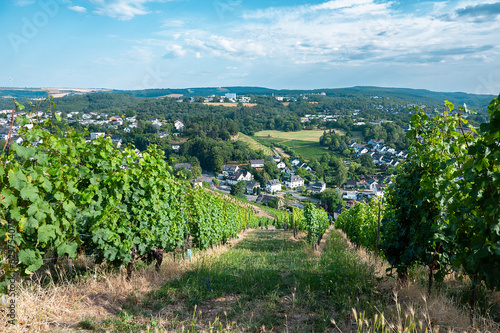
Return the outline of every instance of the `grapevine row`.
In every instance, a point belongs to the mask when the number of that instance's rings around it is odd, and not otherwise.
[[[412,117],[408,137],[413,140],[407,159],[399,168],[393,184],[389,187],[380,232],[381,236],[380,251],[402,279],[406,278],[408,268],[418,264],[429,268],[429,293],[434,277],[441,279],[451,270],[458,271],[469,276],[471,283],[469,306],[473,311],[477,286],[482,284],[491,290],[500,289],[500,95],[489,103],[490,121],[476,128],[469,125],[464,115],[469,112],[465,105],[455,110],[454,105],[447,101],[445,110],[431,119],[424,110],[418,109]],[[362,245],[373,244],[373,235],[377,232],[372,206],[358,204],[339,216],[337,223],[355,243]]]
[[[87,143],[82,135],[70,129],[65,133],[60,132],[47,121],[41,125],[27,117],[17,117],[23,142],[21,146],[15,143],[7,147],[0,160],[0,238],[4,241],[0,247],[4,274],[0,276],[2,291],[6,292],[6,281],[16,271],[23,276],[30,275],[42,266],[44,257],[49,252],[59,256],[75,257],[82,252],[95,255],[97,261],[106,261],[117,266],[132,264],[137,257],[158,253],[158,249],[172,251],[192,236],[192,243],[203,249],[235,237],[238,232],[248,227],[258,227],[259,221],[252,209],[246,208],[200,189],[193,189],[174,180],[162,152],[152,145],[142,154],[137,153],[130,147],[120,150],[114,148],[110,140],[103,138]],[[17,249],[17,263],[6,260],[9,247]],[[16,103],[16,109],[23,110],[23,106]]]

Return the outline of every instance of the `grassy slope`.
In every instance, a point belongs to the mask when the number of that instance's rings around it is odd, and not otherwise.
[[[268,137],[280,139],[293,140],[309,141],[314,142],[319,142],[319,138],[323,135],[324,130],[305,130],[294,132],[285,132],[274,130],[266,130],[255,133],[254,136],[259,137]]]
[[[333,152],[327,150],[319,144],[319,139],[322,135],[324,131],[322,130],[306,130],[295,132],[284,132],[273,130],[266,130],[255,133],[253,140],[263,145],[281,144],[291,149],[299,156],[307,160],[314,158],[318,159],[328,151],[331,155]],[[341,135],[345,135],[345,132],[341,130],[335,130]],[[355,134],[361,134],[360,132]]]
[[[328,240],[324,251],[321,255],[312,252],[311,247],[301,239],[293,239],[291,233],[279,230],[255,230],[228,252],[213,260],[201,261],[179,279],[169,282],[158,290],[138,299],[132,300],[124,305],[122,314],[113,319],[101,321],[97,318],[87,320],[87,324],[111,330],[145,330],[155,316],[153,326],[175,332],[183,327],[192,331],[207,331],[215,327],[216,331],[253,332],[261,328],[276,331],[307,332],[331,330],[335,328],[332,319],[341,327],[351,328],[351,310],[354,305],[366,309],[370,315],[375,312],[375,306],[381,309],[384,305],[384,297],[376,291],[376,281],[372,266],[361,263],[353,252],[347,250],[340,234],[334,231]]]
[[[260,143],[256,141],[252,138],[242,133],[239,133],[238,141],[239,140],[245,142],[249,144],[250,148],[256,151],[261,150],[263,150],[265,154],[269,155],[273,155],[271,149]]]

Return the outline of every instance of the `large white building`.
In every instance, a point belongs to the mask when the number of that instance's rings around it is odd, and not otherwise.
[[[289,188],[295,188],[300,187],[304,185],[304,181],[300,176],[296,175],[292,175],[286,182],[285,180],[285,186]]]
[[[278,191],[281,191],[281,184],[279,180],[277,179],[271,179],[273,180],[269,180],[266,185],[266,190],[270,193],[274,193]]]

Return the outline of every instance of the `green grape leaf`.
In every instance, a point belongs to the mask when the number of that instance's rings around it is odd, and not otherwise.
[[[31,184],[28,184],[22,188],[20,192],[20,194],[21,198],[25,200],[29,200],[32,202],[36,201],[39,197],[37,188]]]
[[[61,256],[67,254],[72,258],[76,256],[76,252],[78,248],[78,244],[74,242],[65,242],[57,248],[57,252],[59,256]]]
[[[32,158],[35,154],[36,151],[34,147],[27,147],[21,146],[16,143],[15,143],[12,145],[12,149],[16,152],[18,156],[27,159]]]
[[[31,249],[21,249],[18,254],[18,260],[26,267],[25,269],[25,273],[28,274],[37,270],[43,265],[43,260],[39,253],[38,253]]]
[[[46,224],[38,228],[38,241],[43,244],[48,243],[52,240],[56,239],[56,232],[58,228],[55,226]]]

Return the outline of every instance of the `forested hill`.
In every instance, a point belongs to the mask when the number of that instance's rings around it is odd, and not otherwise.
[[[460,92],[436,92],[424,89],[392,88],[364,86],[330,89],[298,90],[285,90],[271,89],[260,87],[249,87],[238,86],[234,87],[221,87],[174,89],[118,90],[109,90],[104,92],[147,98],[158,98],[170,95],[182,95],[188,97],[200,96],[204,97],[212,95],[224,96],[227,93],[235,93],[238,95],[259,95],[294,96],[302,94],[315,94],[324,93],[328,96],[335,97],[348,97],[352,98],[375,97],[379,97],[394,98],[411,103],[430,105],[442,105],[444,100],[448,100],[457,105],[467,104],[470,108],[478,110],[484,110],[488,104],[495,96],[493,95],[485,95],[471,94]],[[0,88],[0,97],[33,98],[38,98],[43,97],[45,93],[44,89],[36,88],[17,89]],[[81,94],[81,91],[68,89],[69,94]],[[92,93],[104,93],[101,91],[97,90]]]

